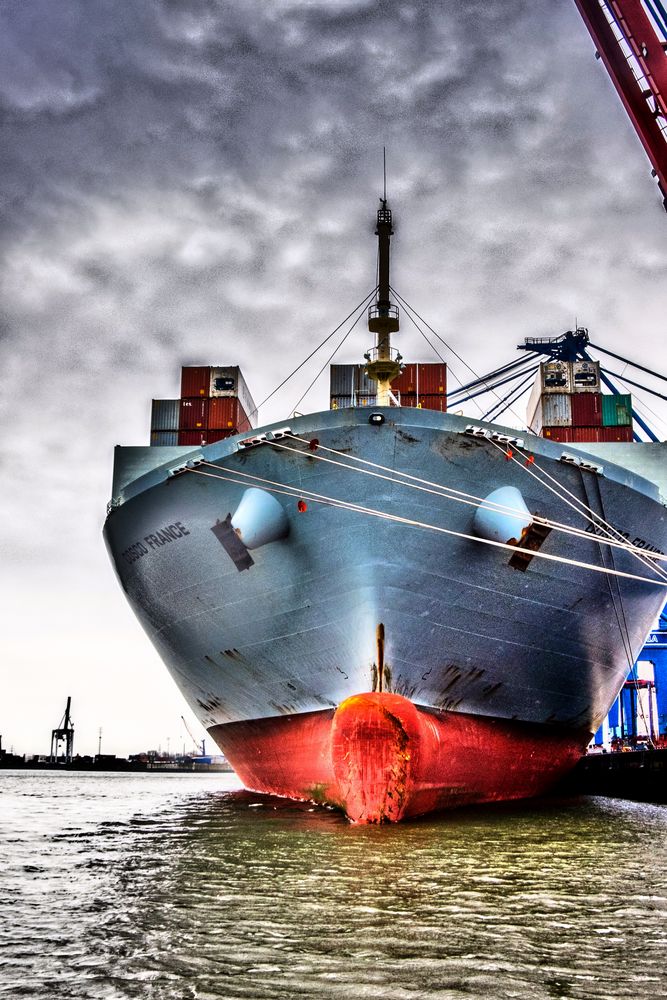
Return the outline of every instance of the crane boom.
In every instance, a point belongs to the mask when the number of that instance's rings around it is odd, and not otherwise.
[[[664,9],[661,0],[645,0],[651,14],[650,18],[642,0],[574,0],[615,87],[649,158],[667,209],[667,18],[663,19]]]
[[[196,749],[197,753],[201,753],[203,757],[205,754],[205,742],[206,741],[202,740],[201,745],[198,743],[187,722],[184,716],[181,714],[181,718],[186,730],[192,741]]]

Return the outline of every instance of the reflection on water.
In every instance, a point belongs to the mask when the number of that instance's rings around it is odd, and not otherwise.
[[[339,814],[320,808],[236,791],[231,776],[113,775],[0,772],[0,997],[171,1000],[315,997],[348,998],[590,998],[616,1000],[667,998],[667,807],[598,799],[562,800],[460,811],[395,827],[351,827]]]

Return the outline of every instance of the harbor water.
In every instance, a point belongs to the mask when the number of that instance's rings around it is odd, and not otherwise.
[[[219,998],[397,998],[490,998],[635,1000],[667,998],[667,807],[596,798],[558,799],[460,811],[397,826],[353,827],[338,813],[319,807],[260,797],[240,790],[234,775],[108,774],[0,771],[0,997],[54,1000],[213,1000]]]

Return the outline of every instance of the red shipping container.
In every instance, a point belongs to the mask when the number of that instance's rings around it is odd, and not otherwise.
[[[632,425],[621,425],[619,426],[603,427],[599,428],[599,436],[598,440],[601,442],[633,442],[633,429]]]
[[[179,430],[193,430],[206,429],[208,426],[208,407],[209,403],[208,399],[198,398],[189,398],[180,400],[180,419]]]
[[[232,430],[209,430],[207,433],[207,443],[211,444],[230,437],[236,433]]]
[[[433,395],[446,395],[446,365],[439,363],[412,363],[405,365],[402,373],[392,383],[391,387],[393,392],[398,391],[402,394],[415,394],[428,396]]]
[[[199,367],[190,366],[181,368],[181,392],[180,394],[182,398],[203,397],[208,397],[210,389],[210,366]]]
[[[207,442],[207,431],[180,430],[178,433],[178,442],[179,446],[204,446]]]
[[[572,441],[579,443],[614,442],[625,442],[632,441],[632,426],[619,426],[617,427],[575,427],[571,428],[573,436]]]
[[[414,407],[442,412],[446,412],[447,408],[446,396],[442,395],[423,395],[407,394],[401,394],[401,406],[406,407]]]
[[[243,432],[251,429],[250,421],[237,397],[215,397],[208,402],[208,425],[211,429],[237,432]]]
[[[576,393],[571,395],[572,425],[575,427],[600,427],[602,424],[602,398],[601,393],[595,392],[589,393]]]
[[[541,436],[554,441],[566,443],[574,441],[572,436],[573,428],[561,426],[544,426],[541,431]]]
[[[600,435],[601,427],[589,426],[578,426],[571,428],[572,432],[572,441],[579,443],[594,443],[600,441]]]
[[[402,373],[391,383],[391,388],[394,393],[399,392],[403,395],[409,393],[414,394],[416,391],[416,364],[405,364]]]

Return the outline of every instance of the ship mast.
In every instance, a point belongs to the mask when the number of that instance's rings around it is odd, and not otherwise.
[[[378,282],[377,301],[369,307],[368,323],[369,331],[375,334],[375,346],[364,355],[367,361],[365,370],[370,379],[377,382],[377,405],[382,406],[391,405],[391,384],[401,372],[401,355],[391,348],[391,333],[399,331],[399,310],[390,300],[390,239],[393,234],[391,210],[387,206],[385,171],[385,184],[381,206],[377,213],[377,221],[375,233],[378,238]]]

